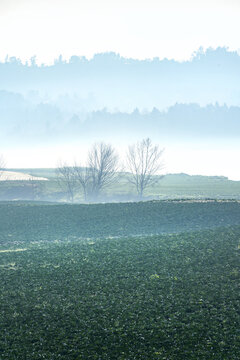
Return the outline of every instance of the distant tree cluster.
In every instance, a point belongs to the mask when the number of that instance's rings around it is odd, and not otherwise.
[[[76,163],[72,166],[66,163],[60,163],[57,168],[56,172],[60,186],[67,195],[68,201],[73,202],[77,191],[81,190],[85,201],[93,201],[98,199],[101,192],[117,181],[123,171],[128,171],[127,178],[129,183],[133,185],[139,198],[142,198],[145,190],[159,180],[158,172],[164,167],[162,159],[163,149],[160,149],[159,145],[154,145],[150,139],[146,138],[141,141],[129,146],[127,151],[125,164],[120,164],[120,159],[115,149],[109,144],[103,142],[94,144],[88,153],[86,164],[78,164]]]

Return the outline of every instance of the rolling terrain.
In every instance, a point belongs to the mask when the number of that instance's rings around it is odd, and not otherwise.
[[[0,358],[21,360],[30,359],[68,359],[72,360],[89,359],[171,359],[212,359],[216,360],[229,359],[234,360],[239,358],[240,333],[239,306],[240,203],[236,201],[189,201],[155,201],[134,203],[81,205],[13,202],[3,202],[0,206],[0,273],[1,281],[0,304]]]
[[[160,178],[156,184],[146,189],[143,200],[155,199],[159,200],[168,199],[210,199],[240,199],[240,181],[233,181],[223,176],[212,176],[190,175],[182,173],[178,174],[168,174]],[[39,168],[33,169],[29,168],[25,169],[8,169],[8,173],[19,173],[20,178],[11,177],[14,180],[0,181],[0,200],[28,200],[51,201],[58,201],[62,202],[67,201],[66,189],[60,185],[57,177],[55,168]],[[106,189],[97,200],[98,202],[129,201],[135,201],[139,200],[136,194],[136,190],[128,180],[129,173],[120,173],[117,181]],[[75,194],[74,202],[79,203],[84,201],[81,188],[77,188]],[[21,180],[25,177],[28,180]]]

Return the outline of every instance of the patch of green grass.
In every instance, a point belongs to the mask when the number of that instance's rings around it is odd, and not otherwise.
[[[224,177],[210,176],[192,176],[185,174],[168,174],[162,178],[153,186],[147,188],[144,195],[146,199],[152,198],[157,199],[174,199],[185,198],[202,199],[206,198],[225,199],[240,199],[240,181],[231,181]],[[56,175],[56,169],[43,169],[7,169],[9,170],[18,171],[35,176],[48,178],[48,181],[35,181],[36,195],[32,195],[32,188],[29,181],[11,181],[1,182],[0,191],[0,199],[5,200],[21,199],[26,200],[61,201],[67,201],[66,191],[60,185]],[[100,201],[126,201],[130,200],[134,201],[138,200],[135,187],[128,181],[129,174],[125,173],[121,173],[116,182],[104,190],[103,194],[96,200]],[[79,188],[75,195],[75,202],[83,202],[83,196],[82,192]]]

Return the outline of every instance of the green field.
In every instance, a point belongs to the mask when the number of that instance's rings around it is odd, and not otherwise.
[[[233,181],[229,180],[225,177],[209,176],[192,176],[185,174],[168,174],[163,177],[153,186],[147,188],[144,195],[145,199],[155,199],[159,200],[168,199],[204,199],[208,198],[217,199],[240,199],[240,181]],[[17,171],[39,177],[43,177],[48,179],[48,181],[37,181],[33,183],[26,181],[8,181],[0,182],[0,200],[29,200],[52,201],[67,201],[67,195],[64,187],[60,185],[56,175],[56,169],[43,169],[9,169],[7,170]],[[138,201],[136,190],[133,185],[127,181],[129,174],[121,173],[114,184],[105,189],[98,199],[98,202],[129,201]],[[78,203],[83,201],[83,195],[81,189],[76,189],[74,202]]]
[[[240,274],[240,203],[236,201],[152,201],[135,203],[78,205],[12,202],[0,203],[0,276],[1,280],[0,299],[0,360],[13,360],[64,359],[69,360],[91,359],[104,360],[162,359],[169,360],[238,360],[240,351],[240,298],[239,294]]]

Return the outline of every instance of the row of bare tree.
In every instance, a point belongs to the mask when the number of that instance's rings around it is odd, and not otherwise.
[[[112,145],[101,142],[94,144],[88,153],[86,164],[78,164],[76,163],[72,166],[66,163],[59,163],[57,170],[57,174],[60,185],[68,195],[68,200],[73,202],[76,191],[80,188],[82,192],[85,201],[96,200],[99,196],[108,186],[113,184],[123,173],[123,171],[128,171],[126,178],[135,188],[139,198],[142,198],[147,187],[158,181],[160,177],[156,176],[163,167],[163,163],[162,159],[163,149],[160,149],[159,145],[154,145],[150,139],[147,138],[128,147],[126,158],[125,166],[120,164],[119,157]]]

